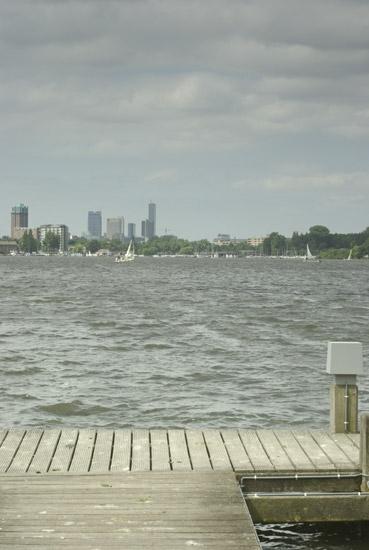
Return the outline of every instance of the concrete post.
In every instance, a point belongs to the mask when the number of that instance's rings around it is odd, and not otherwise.
[[[362,473],[362,480],[361,491],[365,492],[369,492],[369,484],[368,486],[369,478],[369,418],[369,414],[361,414],[360,440],[360,461]]]
[[[356,376],[363,373],[362,348],[362,344],[357,342],[328,342],[327,365],[327,372],[335,377],[330,389],[330,428],[332,432],[339,433],[354,433],[358,431],[358,387],[356,383]]]

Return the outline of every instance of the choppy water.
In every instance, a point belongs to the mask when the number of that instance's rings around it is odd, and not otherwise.
[[[369,262],[326,261],[320,264],[255,258],[234,260],[143,258],[129,264],[115,264],[111,258],[0,257],[1,320],[0,325],[0,425],[51,426],[60,424],[72,426],[229,427],[327,426],[328,420],[328,390],[330,381],[325,372],[326,340],[355,340],[363,342],[366,357],[368,348],[369,284]],[[261,530],[266,548],[365,549],[359,530],[344,530],[355,543],[347,542],[339,530],[330,528],[326,530],[299,526],[269,533],[267,527]],[[364,376],[361,382],[361,409],[369,407],[369,380]]]

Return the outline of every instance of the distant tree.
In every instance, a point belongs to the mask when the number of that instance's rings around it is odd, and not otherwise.
[[[188,243],[181,247],[179,251],[179,254],[186,255],[193,255],[194,253],[194,248],[192,244],[190,243]]]
[[[91,239],[93,240],[88,241],[86,245],[86,250],[92,253],[92,254],[97,252],[98,250],[102,248],[100,241],[96,239]]]
[[[60,247],[60,236],[50,231],[46,232],[45,237],[42,244],[43,250],[48,253],[55,253],[59,251]]]
[[[263,251],[265,255],[280,255],[284,253],[286,249],[287,241],[285,236],[281,235],[277,232],[273,232],[264,240],[263,245]]]
[[[25,231],[18,243],[20,250],[24,252],[29,253],[37,252],[38,248],[39,248],[39,244],[38,240],[34,238],[32,231],[33,230],[27,230],[29,231]]]
[[[330,235],[330,231],[326,226],[320,225],[317,225],[310,227],[308,237],[308,244],[314,251],[318,251],[329,248],[331,243]]]

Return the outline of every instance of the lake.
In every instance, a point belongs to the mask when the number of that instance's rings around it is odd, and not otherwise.
[[[325,372],[327,340],[353,340],[362,342],[367,361],[369,304],[369,261],[329,261],[318,263],[266,258],[221,259],[199,258],[139,258],[127,264],[115,264],[112,258],[80,257],[1,257],[0,262],[1,283],[0,362],[1,375],[0,398],[1,425],[43,426],[156,427],[326,427],[328,423],[330,378]],[[367,549],[363,527],[261,526],[259,532],[265,549]],[[360,379],[360,410],[369,410],[369,379],[365,376]]]

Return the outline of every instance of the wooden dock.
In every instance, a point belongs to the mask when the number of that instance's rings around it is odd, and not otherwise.
[[[360,434],[333,433],[323,430],[306,430],[188,429],[149,430],[145,429],[16,429],[0,430],[0,548],[27,549],[64,547],[96,550],[110,548],[186,549],[191,546],[217,550],[231,548],[254,550],[260,548],[253,522],[369,520],[369,493],[359,493],[363,480],[360,461]]]
[[[0,476],[1,490],[0,519],[0,548],[10,548],[14,550],[36,550],[66,548],[70,550],[105,550],[109,549],[132,550],[184,550],[190,548],[200,548],[206,550],[261,550],[254,526],[233,474],[224,472],[174,472],[170,474],[163,472],[133,472],[124,474],[13,476]]]
[[[344,473],[351,474],[360,472],[359,456],[360,434],[335,434],[322,430],[311,431],[226,429],[222,430],[189,430],[177,429],[169,430],[123,429],[119,430],[95,429],[18,429],[0,430],[0,473],[24,474],[51,473],[85,473],[169,471],[234,471],[238,478],[250,474],[282,474],[308,473],[315,474]]]

